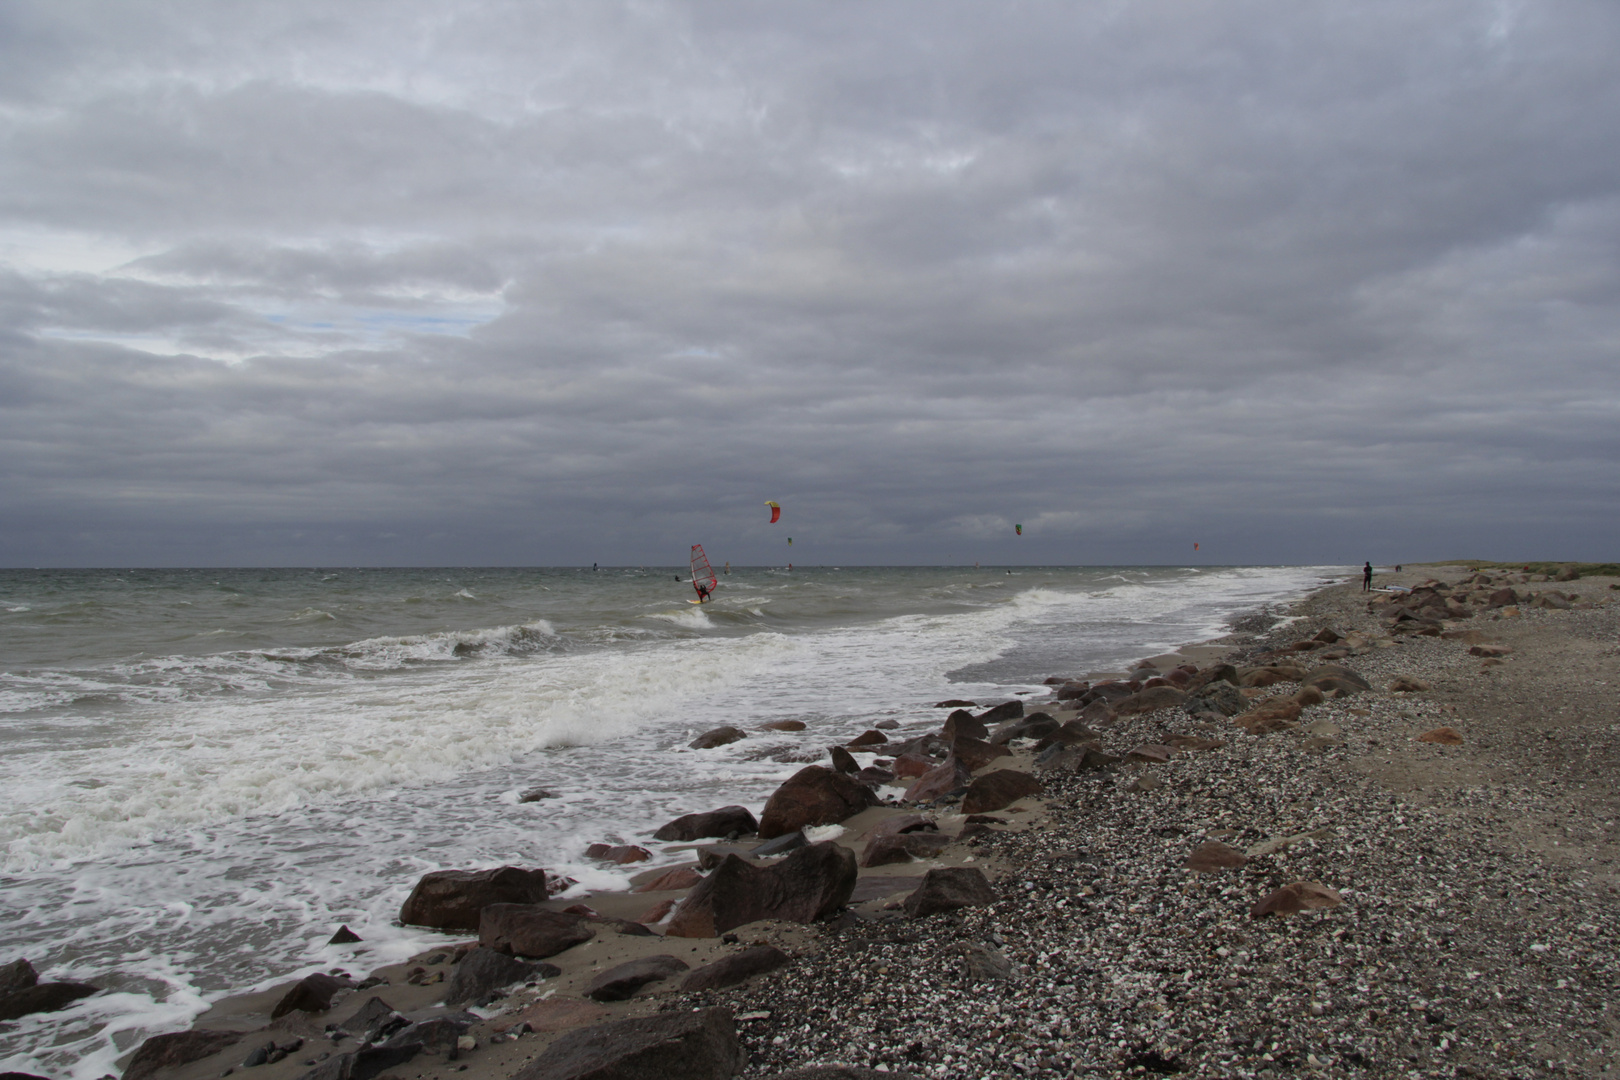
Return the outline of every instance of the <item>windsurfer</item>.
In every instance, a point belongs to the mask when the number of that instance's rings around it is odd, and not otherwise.
[[[710,589],[706,584],[700,583],[695,583],[695,588],[699,598],[699,603],[705,602],[710,596]]]

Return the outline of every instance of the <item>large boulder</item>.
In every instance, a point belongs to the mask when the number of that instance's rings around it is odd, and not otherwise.
[[[539,959],[552,956],[595,937],[596,931],[585,915],[554,911],[538,905],[508,904],[493,904],[483,908],[479,928],[480,945],[502,953]]]
[[[1487,597],[1485,605],[1486,609],[1492,609],[1519,604],[1520,598],[1510,586],[1492,591]]]
[[[1358,673],[1342,665],[1326,664],[1314,668],[1304,674],[1300,681],[1304,686],[1313,687],[1324,692],[1335,690],[1342,694],[1352,694],[1370,690],[1370,683]]]
[[[0,995],[8,994],[15,991],[29,988],[38,984],[38,976],[36,971],[28,960],[20,958],[12,962],[0,967]]]
[[[945,762],[924,774],[905,792],[903,799],[914,802],[932,801],[958,789],[965,788],[971,781],[971,771],[952,755]]]
[[[1116,715],[1122,716],[1155,711],[1161,709],[1181,707],[1187,699],[1187,695],[1172,685],[1167,684],[1148,687],[1113,704]]]
[[[583,995],[597,1001],[618,1001],[628,999],[644,986],[690,970],[690,965],[672,955],[660,954],[640,958],[622,963],[602,972],[591,979],[585,988]]]
[[[567,886],[562,879],[544,870],[504,867],[475,871],[432,871],[420,879],[402,906],[399,917],[402,923],[448,930],[478,930],[481,909],[493,903],[531,904],[543,902]]]
[[[1222,680],[1211,682],[1188,696],[1182,707],[1190,716],[1202,712],[1214,712],[1230,717],[1245,711],[1249,706],[1249,700],[1230,682]]]
[[[961,810],[964,814],[985,813],[999,810],[1011,805],[1020,798],[1041,793],[1044,789],[1039,780],[1029,774],[1013,770],[1001,769],[973,780],[963,798]]]
[[[654,835],[654,839],[667,842],[688,842],[704,838],[729,836],[733,834],[744,835],[756,832],[759,826],[752,813],[743,806],[733,805],[706,812],[684,815],[662,826]]]
[[[947,744],[959,738],[985,739],[989,732],[985,724],[966,711],[959,709],[948,716],[941,730],[940,736]]]
[[[715,937],[741,925],[767,918],[808,923],[824,917],[845,904],[852,893],[858,873],[854,852],[831,842],[822,842],[797,849],[777,863],[761,866],[730,854],[682,903],[665,931],[668,937]]]
[[[680,988],[684,992],[718,989],[737,984],[755,975],[774,970],[790,962],[788,955],[771,945],[760,945],[721,958],[691,972],[682,982]]]
[[[878,802],[872,791],[855,779],[822,766],[810,765],[794,774],[771,795],[761,816],[758,832],[762,839],[768,839],[808,827],[840,822]]]
[[[500,989],[516,983],[556,977],[562,972],[555,966],[543,963],[526,963],[501,952],[481,946],[468,951],[456,965],[443,1000],[446,1005],[455,1006],[481,1002]]]
[[[516,1073],[511,1080],[730,1080],[746,1063],[746,1054],[738,1041],[730,1010],[718,1007],[691,1011],[674,1011],[598,1024],[564,1034]]]
[[[1010,719],[1016,719],[1024,716],[1024,702],[1017,700],[1013,700],[993,707],[977,715],[976,719],[982,724],[987,725],[998,724]]]
[[[1007,755],[1007,750],[987,742],[963,736],[954,741],[951,752],[953,757],[971,771],[981,768],[993,761]]]
[[[914,918],[970,906],[987,905],[996,901],[997,896],[982,872],[975,868],[954,867],[929,870],[918,887],[903,901],[906,914]]]
[[[41,983],[0,995],[0,1020],[10,1020],[37,1013],[57,1011],[78,1000],[98,992],[99,988],[89,984],[67,981]]]
[[[994,745],[1003,746],[1016,739],[1040,739],[1058,730],[1061,726],[1057,720],[1045,712],[1037,712],[1025,717],[1012,719],[1004,722],[991,733],[987,741]]]
[[[747,738],[746,732],[732,726],[722,726],[703,733],[687,745],[692,749],[708,749],[726,745]]]
[[[294,1011],[323,1012],[331,1007],[334,996],[341,990],[352,989],[354,984],[348,979],[317,972],[303,978],[286,993],[272,1010],[270,1018],[275,1019]]]
[[[244,1036],[244,1032],[211,1030],[190,1030],[158,1035],[145,1039],[124,1070],[122,1080],[147,1080],[161,1071],[176,1068],[203,1059],[239,1042]]]

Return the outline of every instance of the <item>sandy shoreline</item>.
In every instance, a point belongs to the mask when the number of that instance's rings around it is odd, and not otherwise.
[[[1446,638],[1391,634],[1356,586],[1327,587],[1294,607],[1289,620],[1251,619],[1233,637],[1182,649],[1164,663],[1248,662],[1327,627],[1350,639],[1339,662],[1363,676],[1373,689],[1306,706],[1294,726],[1260,735],[1173,708],[1121,717],[1097,728],[1103,749],[1114,756],[1176,734],[1223,744],[1178,752],[1168,764],[1123,763],[1101,771],[1039,773],[1046,790],[995,814],[1008,824],[925,861],[867,869],[848,914],[820,924],[751,923],[729,941],[603,933],[548,959],[562,973],[490,1004],[468,1032],[476,1046],[455,1056],[425,1052],[386,1071],[399,1079],[511,1077],[558,1035],[546,1029],[716,1004],[732,1010],[748,1063],[739,1076],[768,1077],[802,1065],[836,1063],[925,1076],[1248,1075],[1486,1076],[1605,1075],[1613,1068],[1619,877],[1615,873],[1617,607],[1609,578],[1571,582],[1513,586],[1590,597],[1595,607],[1482,609],[1444,622]],[[269,1011],[288,987],[224,1001],[198,1020],[196,1030],[253,1032],[225,1049],[155,1075],[183,1080],[243,1074],[258,1080],[295,1080],[356,1045],[326,1035],[374,994],[403,1014],[432,1009],[443,995],[456,952],[448,946],[369,974],[387,982],[346,995],[327,1012],[295,1012],[267,1025]],[[621,1002],[593,1003],[580,996],[591,977],[628,959],[669,953],[693,967],[763,942],[789,953],[791,964],[727,990],[681,993],[674,977]],[[909,920],[894,901],[931,866],[980,868],[1001,897],[994,904]],[[1279,885],[1318,881],[1343,899],[1331,909],[1252,920],[1249,910]],[[1190,849],[1213,838],[1249,852],[1271,839],[1304,837],[1232,869],[1200,873],[1184,866]],[[633,919],[677,893],[597,894],[583,901],[605,916]],[[889,805],[862,811],[832,839],[860,853],[866,833],[886,817],[919,809]],[[1463,567],[1380,576],[1381,586],[1466,578]],[[250,1048],[303,1039],[284,1060],[243,1069]],[[977,771],[1034,771],[1034,751],[1027,745]],[[1415,736],[1445,725],[1461,734],[1460,746],[1418,742]],[[940,833],[957,834],[964,816],[933,806]],[[1397,675],[1421,679],[1431,689],[1400,694],[1385,689]],[[1494,664],[1468,651],[1487,640],[1512,649]],[[1278,697],[1298,688],[1285,680],[1251,696]],[[1061,722],[1078,711],[1033,702]]]

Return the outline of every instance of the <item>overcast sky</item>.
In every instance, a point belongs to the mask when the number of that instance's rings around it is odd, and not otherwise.
[[[1450,557],[1615,559],[1620,467],[1620,7],[1611,0],[1251,2],[534,2],[0,2],[0,565],[675,564],[699,541],[718,562],[1360,563]]]

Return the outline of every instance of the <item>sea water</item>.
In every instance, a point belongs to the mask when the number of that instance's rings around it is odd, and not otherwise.
[[[757,811],[785,777],[881,719],[898,722],[901,738],[937,727],[939,698],[1039,700],[1047,675],[1082,675],[1223,633],[1233,615],[1299,597],[1347,568],[802,568],[735,568],[701,607],[679,568],[0,571],[0,965],[24,956],[49,980],[87,980],[105,990],[62,1011],[0,1023],[0,1069],[95,1080],[147,1035],[183,1028],[213,1000],[341,964],[353,972],[402,959],[444,938],[393,921],[410,886],[428,869],[542,865],[576,879],[575,893],[626,888],[630,873],[584,859],[589,842],[644,843],[670,817],[738,802]],[[686,748],[695,734],[726,723],[749,731],[748,739],[709,751]],[[324,944],[341,923],[360,934],[360,947]],[[791,719],[808,725],[800,734],[761,731],[761,723]],[[520,802],[536,786],[553,797]]]

